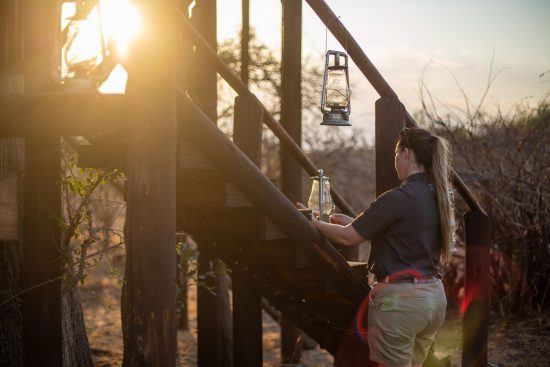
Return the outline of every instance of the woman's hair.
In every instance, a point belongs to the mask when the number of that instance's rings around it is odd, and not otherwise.
[[[448,262],[451,254],[451,250],[454,245],[454,236],[456,228],[451,181],[451,150],[447,141],[443,138],[436,135],[432,135],[429,131],[417,128],[412,129],[406,128],[400,132],[397,144],[398,149],[403,150],[405,147],[411,149],[415,154],[417,162],[423,166],[430,175],[433,184],[435,188],[436,192],[440,221],[442,248],[442,259],[444,263]]]

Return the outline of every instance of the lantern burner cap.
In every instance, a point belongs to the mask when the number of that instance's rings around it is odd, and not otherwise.
[[[327,112],[323,113],[323,120],[321,124],[321,125],[330,126],[351,126],[351,123],[349,121],[349,115],[345,112],[334,111],[330,112]]]

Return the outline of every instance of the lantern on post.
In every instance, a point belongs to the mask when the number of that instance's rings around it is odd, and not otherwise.
[[[325,68],[324,72],[321,104],[321,108],[323,115],[323,120],[321,125],[338,126],[351,126],[349,120],[349,116],[351,112],[351,106],[350,102],[351,92],[349,85],[348,60],[348,55],[344,52],[329,50],[326,54]]]
[[[105,44],[103,38],[103,34],[98,7],[95,2],[67,1],[61,2],[61,14],[62,18],[61,25],[61,79],[65,92],[92,92],[97,91],[98,83],[98,79],[95,75],[96,67],[100,64],[104,57],[105,51]]]

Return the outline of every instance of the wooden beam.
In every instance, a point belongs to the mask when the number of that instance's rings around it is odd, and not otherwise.
[[[70,94],[54,93],[40,93],[36,94],[15,95],[0,97],[0,136],[22,137],[31,135],[50,136],[89,136],[107,133],[123,126],[129,126],[136,118],[132,114],[132,109],[125,95]]]
[[[178,127],[208,159],[218,166],[221,171],[243,191],[262,213],[270,218],[277,226],[283,230],[294,244],[302,248],[308,257],[341,289],[342,293],[351,299],[360,302],[367,293],[369,288],[366,280],[358,276],[335,249],[313,226],[263,173],[230,141],[186,95],[183,91],[179,90],[178,102],[185,112],[186,119],[179,121]]]
[[[25,175],[24,180],[22,261],[21,265],[22,289],[28,290],[23,296],[23,357],[25,366],[61,366],[63,362],[62,333],[61,279],[63,265],[60,252],[61,238],[61,150],[59,137],[36,135],[25,140]],[[53,65],[52,50],[54,43],[57,22],[56,1],[29,0],[22,3],[22,12],[24,40],[25,93],[41,93],[53,90],[55,86],[52,76]],[[37,120],[46,116],[37,115]]]
[[[464,303],[462,307],[464,314],[463,318],[462,367],[479,367],[487,365],[488,328],[490,313],[490,263],[489,259],[491,232],[491,225],[489,217],[484,213],[477,211],[470,211],[464,216],[466,233],[466,270]]]
[[[122,315],[124,342],[123,366],[161,366],[174,367],[176,363],[175,297],[176,291],[176,225],[175,221],[176,207],[176,120],[173,87],[175,59],[176,33],[173,21],[173,3],[168,0],[158,1],[140,1],[135,3],[143,16],[143,28],[140,36],[134,43],[127,67],[129,77],[128,81],[127,94],[131,107],[139,117],[133,125],[128,144],[127,167],[127,203],[125,233],[126,245],[126,256],[125,279],[123,290]]]
[[[392,98],[382,97],[376,101],[375,108],[375,159],[376,181],[376,196],[380,195],[386,191],[398,186],[399,182],[394,166],[395,145],[400,132],[405,125],[405,119],[404,108],[401,102]]]
[[[251,290],[245,282],[245,274],[237,265],[233,270],[233,320],[234,366],[253,367],[262,365],[262,323],[261,296]],[[261,161],[262,124],[262,108],[252,96],[237,96],[235,100],[234,131],[233,138],[235,143],[248,157],[255,165],[259,166]],[[254,242],[247,245],[254,246]]]
[[[302,127],[301,120],[302,116],[301,87],[302,10],[302,0],[282,0],[282,45],[281,86],[282,93],[281,104],[281,124],[299,148],[301,148]],[[303,202],[302,183],[302,170],[300,164],[294,159],[290,151],[281,146],[280,150],[281,170],[281,185],[283,193],[293,202]],[[283,314],[281,320],[281,363],[286,364],[299,364],[301,359],[302,341],[298,327]]]

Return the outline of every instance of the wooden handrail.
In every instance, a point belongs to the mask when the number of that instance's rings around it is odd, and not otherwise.
[[[305,0],[347,52],[359,69],[381,97],[390,97],[398,100],[398,96],[369,59],[351,34],[326,3],[322,0]],[[472,193],[453,168],[452,175],[453,183],[457,190],[471,210],[476,210],[485,213],[485,212]],[[417,124],[405,108],[406,125],[409,127],[417,127]]]
[[[235,72],[233,72],[214,50],[210,46],[197,30],[193,26],[187,17],[182,13],[180,9],[176,8],[181,24],[194,45],[202,50],[204,54],[212,64],[220,75],[239,95],[251,95],[262,105],[264,122],[273,132],[279,139],[281,143],[293,156],[308,173],[313,176],[318,174],[318,167],[309,159],[286,131],[282,125],[276,120],[256,96],[252,93]],[[331,186],[331,195],[336,205],[345,213],[352,216],[356,215],[351,206],[335,188]]]

